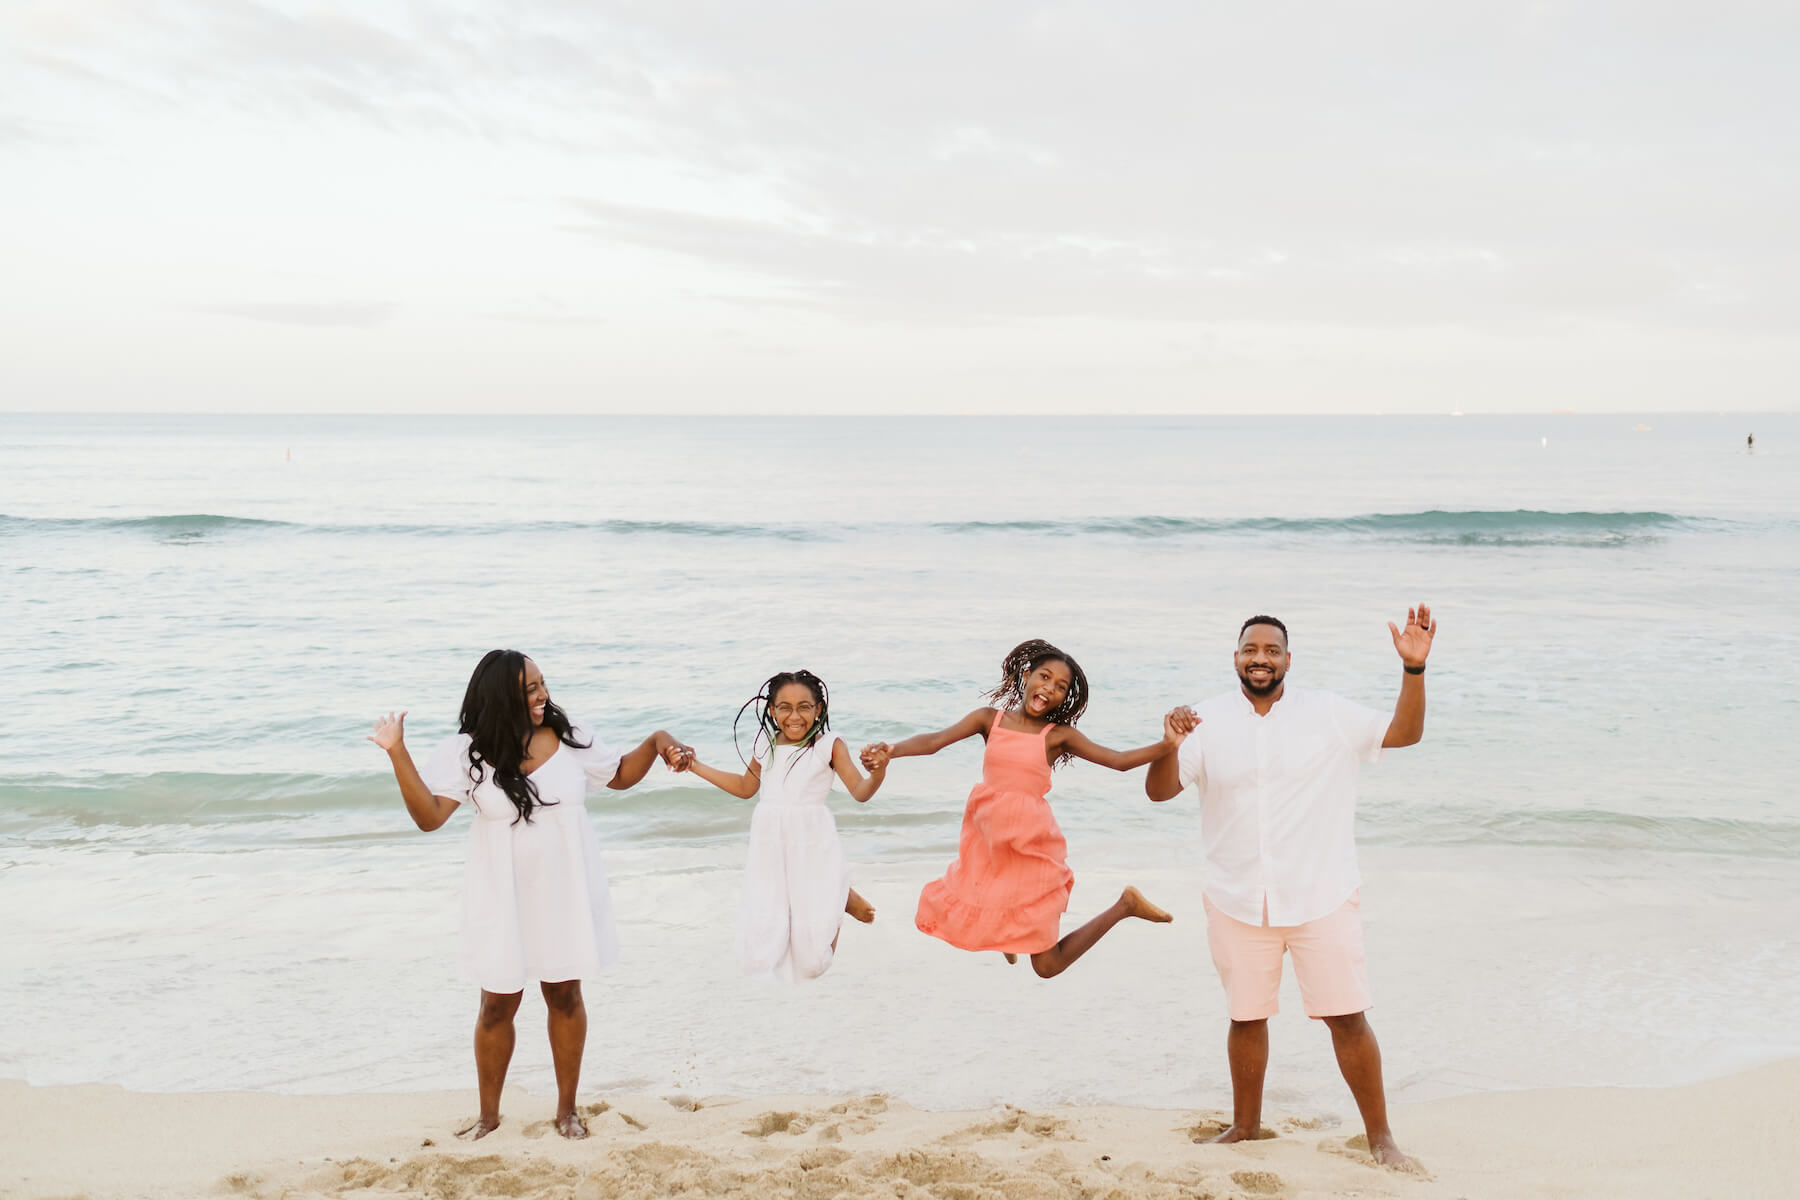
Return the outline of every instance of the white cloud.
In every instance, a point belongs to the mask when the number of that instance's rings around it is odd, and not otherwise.
[[[321,398],[320,406],[511,406],[471,389],[492,364],[528,356],[545,407],[594,404],[594,373],[628,375],[638,406],[707,405],[708,381],[752,407],[782,408],[826,375],[847,407],[925,394],[951,408],[1017,407],[1045,394],[1044,371],[1080,370],[1132,406],[1435,408],[1457,368],[1507,382],[1484,402],[1503,407],[1587,407],[1595,394],[1649,407],[1691,404],[1692,381],[1729,366],[1737,404],[1784,405],[1794,367],[1800,176],[1785,118],[1800,99],[1791,66],[1799,17],[1778,6],[1642,4],[1316,6],[829,4],[303,3],[197,0],[149,8],[69,0],[0,11],[0,245],[18,285],[0,310],[26,350],[0,362],[0,406],[103,407],[127,402],[146,313],[171,314],[154,364],[201,407],[236,404],[254,389],[219,374],[215,314],[292,328],[352,326],[380,367],[381,394]],[[1171,331],[1184,346],[1256,345],[1223,368],[1212,352],[1158,356]],[[857,365],[893,370],[909,389],[850,387]],[[99,343],[111,373],[58,357]],[[281,394],[304,408],[309,366]],[[242,344],[283,364],[282,342]],[[1221,368],[1235,375],[1229,395],[1210,388]]]

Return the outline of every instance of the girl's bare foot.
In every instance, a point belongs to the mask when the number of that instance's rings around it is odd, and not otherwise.
[[[1260,1140],[1261,1136],[1260,1126],[1248,1129],[1234,1124],[1222,1132],[1208,1139],[1208,1144],[1228,1144],[1251,1140]]]
[[[1003,952],[1003,955],[1006,961],[1010,964],[1016,964],[1018,960],[1017,954],[1010,952]]]
[[[497,1115],[492,1117],[479,1117],[476,1121],[464,1128],[457,1131],[456,1135],[459,1139],[472,1141],[477,1140],[492,1132],[499,1127],[500,1120]]]
[[[1121,894],[1120,903],[1125,906],[1127,915],[1159,923],[1167,923],[1172,921],[1172,915],[1148,901],[1135,886],[1127,886]]]
[[[565,1114],[558,1115],[555,1121],[555,1127],[558,1133],[565,1138],[575,1140],[586,1138],[589,1132],[585,1123],[578,1114],[572,1112]]]
[[[864,923],[872,923],[876,910],[869,902],[852,888],[849,892],[845,908],[845,912],[857,921]]]

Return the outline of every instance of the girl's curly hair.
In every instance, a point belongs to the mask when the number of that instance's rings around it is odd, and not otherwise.
[[[1002,661],[1002,682],[983,696],[1003,709],[1022,706],[1024,699],[1024,683],[1037,668],[1047,661],[1060,661],[1068,668],[1071,676],[1069,690],[1063,702],[1046,716],[1046,721],[1075,727],[1086,708],[1089,698],[1089,686],[1083,670],[1072,657],[1054,645],[1041,639],[1031,639],[1021,643],[1008,653]],[[1053,765],[1060,766],[1074,756],[1065,751]]]

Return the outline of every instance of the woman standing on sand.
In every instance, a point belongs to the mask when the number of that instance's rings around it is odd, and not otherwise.
[[[608,748],[552,702],[537,664],[517,650],[493,650],[479,660],[462,702],[459,732],[440,743],[421,770],[416,767],[403,742],[404,711],[381,719],[369,739],[388,753],[409,814],[422,831],[436,830],[465,800],[474,806],[463,893],[461,958],[464,969],[481,988],[481,1005],[474,1037],[481,1114],[459,1137],[480,1138],[500,1125],[499,1102],[515,1041],[514,1019],[527,981],[538,980],[548,1009],[548,1031],[558,1089],[556,1128],[564,1137],[583,1138],[588,1131],[574,1108],[587,1025],[580,980],[608,968],[618,956],[607,878],[584,802],[590,788],[628,789],[643,779],[657,756],[672,766],[692,751],[659,729],[627,753]]]

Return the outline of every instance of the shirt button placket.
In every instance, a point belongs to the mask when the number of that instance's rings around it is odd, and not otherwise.
[[[1255,740],[1257,760],[1257,811],[1262,904],[1269,926],[1277,924],[1270,903],[1270,865],[1268,819],[1268,722],[1273,716],[1272,712],[1257,721]]]

